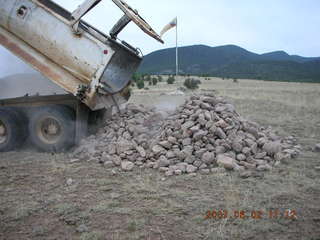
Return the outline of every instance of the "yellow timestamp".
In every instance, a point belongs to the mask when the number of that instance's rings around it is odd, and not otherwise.
[[[272,210],[265,211],[259,210],[231,210],[233,211],[227,210],[208,210],[205,215],[204,219],[206,220],[211,219],[224,219],[228,218],[239,219],[254,219],[258,220],[261,219],[297,219],[297,211],[288,209],[289,210],[283,210],[276,209]]]

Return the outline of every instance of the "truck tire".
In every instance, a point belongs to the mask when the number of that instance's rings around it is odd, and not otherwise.
[[[59,152],[68,149],[74,145],[75,139],[75,115],[73,111],[67,107],[56,105],[40,108],[34,111],[29,121],[29,133],[31,142],[39,149],[43,151],[50,152]]]
[[[22,115],[18,112],[12,109],[0,109],[0,152],[4,152],[13,150],[21,146],[24,141],[26,138],[26,127],[27,123],[23,120],[25,120]]]

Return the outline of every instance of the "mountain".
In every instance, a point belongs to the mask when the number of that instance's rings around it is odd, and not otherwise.
[[[295,81],[320,82],[320,58],[308,58],[295,55],[290,55],[283,51],[278,51],[262,54],[256,54],[240,47],[234,45],[230,45],[215,47],[211,47],[203,45],[194,45],[179,48],[179,68],[181,74],[193,74],[197,75],[204,74],[221,77],[258,79],[282,81]],[[175,48],[170,48],[153,52],[146,55],[138,71],[142,73],[155,74],[171,74],[175,73]]]

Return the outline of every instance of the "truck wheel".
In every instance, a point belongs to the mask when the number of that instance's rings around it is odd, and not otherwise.
[[[55,106],[46,107],[37,109],[32,115],[29,124],[29,129],[30,139],[33,144],[42,151],[53,152],[59,151],[66,150],[74,145],[75,131],[75,121],[74,112],[70,109],[63,106],[59,106],[55,105]]]
[[[0,152],[4,152],[13,150],[21,145],[24,141],[26,137],[26,124],[27,123],[23,122],[23,117],[17,112],[13,110],[9,109],[0,109]]]

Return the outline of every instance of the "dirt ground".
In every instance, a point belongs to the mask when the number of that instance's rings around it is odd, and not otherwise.
[[[166,177],[157,171],[148,169],[136,169],[128,173],[105,168],[95,162],[84,161],[71,163],[68,154],[57,154],[41,153],[25,148],[16,152],[0,153],[0,239],[79,239],[83,240],[108,239],[140,239],[161,240],[178,239],[293,239],[320,240],[320,171],[315,168],[320,165],[319,153],[312,152],[311,148],[320,141],[320,85],[314,84],[284,83],[244,80],[234,83],[230,80],[213,79],[202,80],[201,91],[213,91],[230,99],[242,115],[263,125],[273,127],[281,135],[290,135],[297,136],[304,152],[296,159],[284,162],[272,171],[253,178],[241,179],[236,172],[219,173],[207,175]],[[172,109],[188,96],[165,95],[161,93],[173,91],[182,84],[180,79],[176,84],[169,86],[164,82],[147,90],[135,90],[131,101],[155,106],[161,109]],[[205,218],[210,210],[210,219]],[[226,218],[221,212],[228,212]]]

